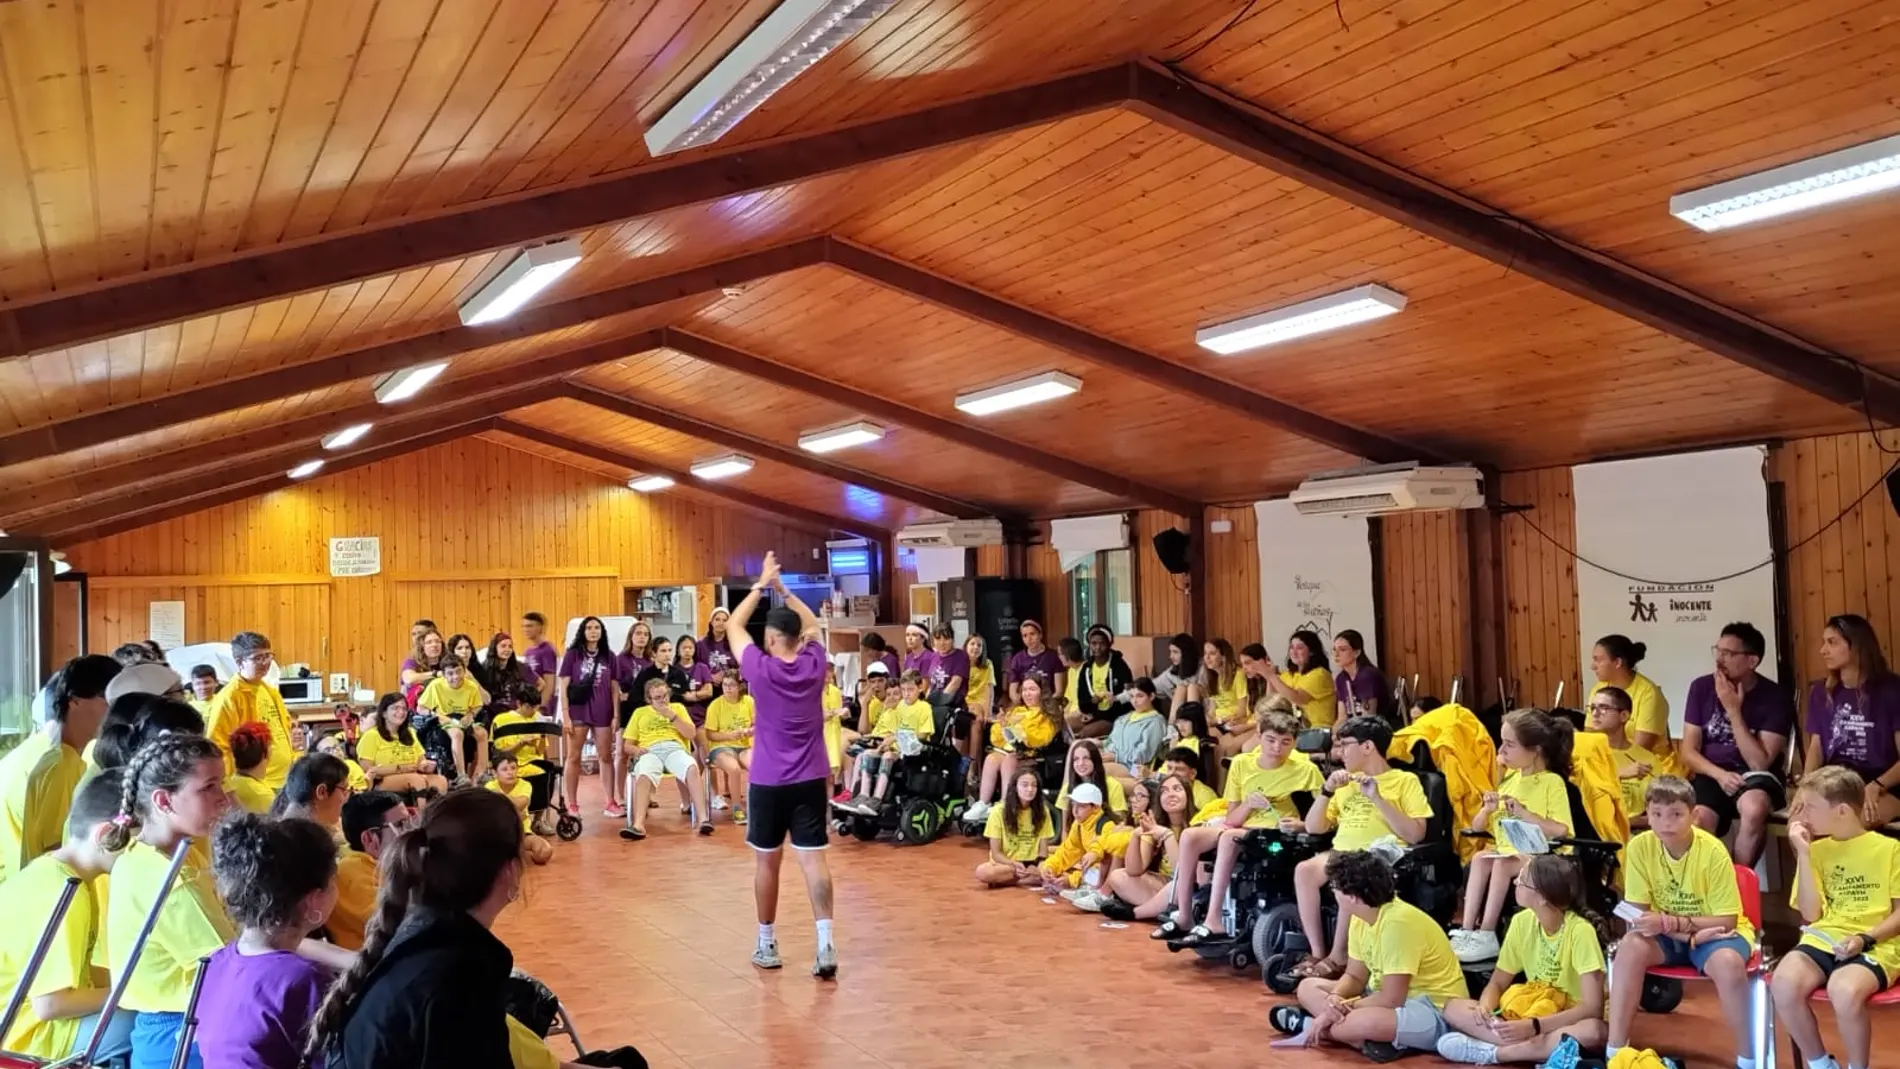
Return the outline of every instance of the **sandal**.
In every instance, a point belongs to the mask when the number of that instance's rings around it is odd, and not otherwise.
[[[1310,1017],[1299,1005],[1289,1003],[1275,1006],[1270,1009],[1268,1017],[1269,1023],[1277,1030],[1287,1035],[1298,1035],[1304,1030]]]
[[[1304,962],[1293,970],[1291,975],[1297,979],[1317,978],[1324,980],[1336,980],[1345,973],[1345,966],[1333,960],[1324,958],[1314,960],[1310,965]]]
[[[1168,919],[1157,926],[1149,935],[1152,940],[1159,941],[1169,941],[1180,937],[1184,933],[1181,927],[1174,919]]]
[[[714,832],[714,825],[710,821],[699,824],[697,833],[701,836],[711,836]]]
[[[1213,932],[1204,925],[1196,925],[1176,941],[1182,947],[1192,948],[1232,941],[1232,936],[1225,932]]]

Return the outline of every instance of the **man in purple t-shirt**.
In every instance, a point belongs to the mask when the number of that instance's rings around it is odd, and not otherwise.
[[[535,610],[523,614],[521,625],[522,639],[519,656],[532,672],[541,697],[540,708],[551,711],[555,709],[553,690],[560,656],[555,648],[546,638],[546,620],[544,615]],[[558,764],[563,759],[560,751],[561,737],[555,736],[550,739],[553,751],[548,756]]]
[[[829,760],[824,741],[823,693],[828,680],[828,667],[815,614],[783,585],[775,553],[767,553],[758,583],[733,611],[726,632],[755,705],[748,800],[747,843],[755,850],[755,894],[760,931],[752,963],[763,970],[782,967],[775,932],[783,844],[788,835],[799,861],[816,921],[817,947],[813,975],[828,980],[836,977],[837,961],[832,939],[832,884],[826,858]],[[763,648],[753,643],[746,626],[768,586],[778,592],[787,603],[766,613]]]
[[[1732,854],[1739,863],[1753,867],[1765,845],[1768,816],[1786,802],[1779,770],[1796,717],[1790,692],[1756,671],[1765,653],[1765,636],[1751,624],[1737,621],[1724,627],[1714,647],[1715,671],[1691,682],[1685,705],[1681,756],[1690,769],[1697,800],[1695,815],[1698,824],[1715,835],[1725,835],[1731,823],[1739,823]]]

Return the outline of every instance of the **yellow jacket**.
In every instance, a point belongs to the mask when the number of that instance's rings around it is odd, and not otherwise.
[[[1410,761],[1416,741],[1425,741],[1438,771],[1444,776],[1456,827],[1469,827],[1483,803],[1483,795],[1496,789],[1496,748],[1484,726],[1471,711],[1457,704],[1445,704],[1427,713],[1395,733],[1387,754],[1389,760]],[[1459,836],[1456,843],[1460,856],[1467,859],[1488,846],[1482,841]]]
[[[1617,771],[1617,763],[1604,734],[1591,732],[1576,732],[1573,750],[1571,782],[1577,787],[1586,812],[1599,838],[1626,844],[1630,837],[1630,824]]]
[[[1070,886],[1080,886],[1082,873],[1077,866],[1091,850],[1106,858],[1109,852],[1098,844],[1115,824],[1111,815],[1103,811],[1085,820],[1080,819],[1072,820],[1066,830],[1062,841],[1042,864],[1042,870],[1053,877],[1067,875]]]

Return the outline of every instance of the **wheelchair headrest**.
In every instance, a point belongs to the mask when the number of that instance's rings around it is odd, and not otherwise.
[[[1575,838],[1590,840],[1600,839],[1586,807],[1580,790],[1574,782],[1565,779],[1564,784],[1572,818],[1572,824]]]
[[[501,726],[492,730],[490,736],[491,740],[499,740],[513,737],[530,735],[559,736],[562,730],[558,723],[543,721],[530,721]]]
[[[1311,755],[1330,755],[1332,735],[1330,728],[1318,727],[1301,730],[1296,737],[1296,750]]]

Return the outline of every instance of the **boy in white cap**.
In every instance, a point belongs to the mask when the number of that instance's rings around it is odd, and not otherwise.
[[[1045,891],[1052,893],[1084,886],[1098,886],[1115,858],[1100,849],[1100,840],[1117,826],[1103,807],[1103,798],[1100,788],[1091,783],[1084,782],[1075,786],[1068,795],[1073,815],[1062,841],[1040,867]]]

